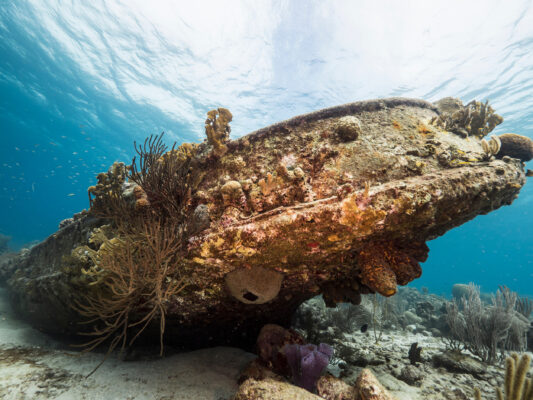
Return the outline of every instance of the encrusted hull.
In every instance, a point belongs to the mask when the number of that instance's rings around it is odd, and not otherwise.
[[[440,115],[436,105],[420,100],[393,98],[348,104],[297,117],[254,132],[237,140],[214,144],[209,141],[200,145],[194,159],[196,182],[189,202],[186,223],[190,228],[183,264],[190,283],[166,305],[166,340],[196,346],[220,343],[245,344],[253,342],[259,329],[267,322],[287,324],[296,307],[308,298],[322,294],[329,305],[344,301],[357,302],[361,294],[376,292],[389,296],[395,293],[397,285],[404,285],[421,275],[420,263],[427,258],[426,242],[475,217],[511,203],[525,183],[524,165],[520,160],[508,157],[497,159],[486,153],[479,136],[461,137],[433,123]],[[73,283],[61,268],[61,257],[89,239],[80,234],[64,246],[68,229],[86,232],[91,217],[82,217],[33,249],[18,261],[18,271],[8,281],[19,311],[47,331],[72,332],[80,329],[76,322],[83,319],[68,306],[77,298],[80,282]],[[43,247],[58,248],[57,253],[43,252]]]

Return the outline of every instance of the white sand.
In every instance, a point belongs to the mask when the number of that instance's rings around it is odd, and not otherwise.
[[[175,399],[216,400],[229,399],[237,389],[237,379],[241,370],[255,356],[238,349],[220,347],[184,353],[150,361],[120,361],[112,355],[90,378],[84,378],[103,358],[104,354],[85,354],[81,356],[77,352],[68,350],[66,346],[31,328],[24,322],[19,320],[13,314],[5,295],[5,289],[0,289],[0,399],[10,400],[41,399],[111,399],[132,400],[151,399],[166,400]]]

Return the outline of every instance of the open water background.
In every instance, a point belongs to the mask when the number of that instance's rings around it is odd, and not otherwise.
[[[43,239],[56,230],[59,221],[88,206],[87,187],[95,183],[96,174],[105,170],[116,160],[129,162],[133,155],[133,140],[141,141],[150,134],[166,131],[167,143],[203,140],[205,112],[222,105],[233,112],[232,137],[238,137],[256,129],[299,114],[347,102],[389,96],[416,97],[434,101],[446,96],[460,97],[464,101],[488,99],[505,121],[493,133],[516,132],[533,138],[533,2],[529,1],[307,1],[213,2],[119,0],[99,1],[0,1],[0,233],[11,235],[13,248]],[[429,243],[431,251],[422,278],[412,283],[438,293],[448,293],[453,282],[482,284],[482,290],[493,291],[502,283],[523,294],[533,295],[533,182],[529,181],[514,204],[478,218]]]

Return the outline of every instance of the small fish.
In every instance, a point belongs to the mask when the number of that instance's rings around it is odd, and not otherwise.
[[[529,177],[533,177],[533,170],[528,169],[526,173],[526,176]]]
[[[368,328],[368,324],[364,324],[360,329],[361,332],[364,333],[366,332]]]
[[[75,196],[75,193],[70,193],[66,196],[70,197]]]

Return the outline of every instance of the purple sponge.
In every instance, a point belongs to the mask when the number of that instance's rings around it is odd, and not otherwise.
[[[315,388],[318,379],[326,368],[333,353],[333,349],[327,344],[321,343],[318,347],[312,344],[305,345],[293,344],[285,345],[283,349],[292,371],[293,381],[294,384],[312,392]]]

